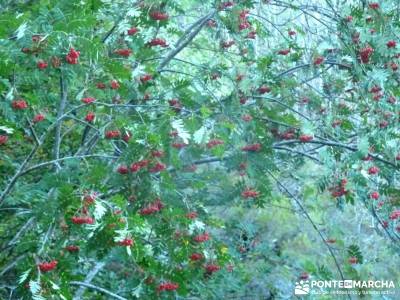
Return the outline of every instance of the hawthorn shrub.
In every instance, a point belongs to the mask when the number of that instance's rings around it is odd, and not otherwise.
[[[1,122],[0,126],[1,230],[1,297],[5,299],[237,299],[291,298],[292,290],[280,291],[279,283],[272,284],[271,268],[284,264],[292,271],[288,279],[290,288],[296,279],[360,279],[371,269],[361,267],[378,259],[363,255],[367,237],[358,240],[346,237],[346,231],[337,229],[347,220],[340,219],[351,208],[372,222],[378,244],[391,249],[387,256],[399,251],[400,220],[398,171],[400,158],[398,125],[399,119],[399,5],[396,1],[331,3],[309,6],[299,1],[177,1],[41,0],[37,1],[3,1],[1,5],[0,52]],[[281,255],[296,256],[285,244],[292,239],[296,250],[308,243],[307,252],[316,258],[299,266]],[[304,222],[311,238],[299,237],[292,232],[301,230]],[[323,213],[332,207],[339,224]],[[270,234],[268,226],[275,226],[277,237]],[[290,229],[281,218],[292,221]],[[280,207],[292,213],[281,214]]]

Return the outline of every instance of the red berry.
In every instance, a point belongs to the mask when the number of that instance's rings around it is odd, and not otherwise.
[[[38,266],[41,272],[48,272],[56,268],[58,261],[57,260],[53,260],[50,262],[43,262],[38,264]]]
[[[194,237],[193,240],[198,243],[201,243],[209,240],[210,238],[209,234],[207,233],[203,233],[205,234],[201,234]]]
[[[140,80],[143,84],[144,83],[153,79],[152,75],[148,74],[146,74],[142,76],[141,75]]]
[[[69,52],[66,56],[66,59],[67,63],[72,64],[76,64],[78,63],[78,59],[80,55],[80,52],[75,50],[74,48],[70,48]]]
[[[250,188],[246,188],[241,194],[243,198],[247,199],[250,198],[255,198],[259,197],[260,193],[259,192],[255,190]]]
[[[127,166],[123,165],[122,165],[117,168],[117,172],[123,175],[126,174],[130,173],[129,172],[129,170]]]
[[[204,258],[202,254],[200,253],[194,253],[190,256],[190,260],[193,261],[198,261],[203,259]]]
[[[379,3],[375,2],[371,3],[368,4],[369,8],[374,9],[374,10],[379,9],[380,6]]]
[[[68,245],[65,249],[70,252],[72,253],[73,252],[78,252],[80,249],[80,247],[75,245]]]
[[[207,148],[211,149],[212,148],[216,146],[224,144],[224,141],[219,139],[214,139],[210,140],[207,144]]]
[[[168,45],[165,39],[159,38],[153,38],[149,43],[148,41],[148,45],[151,47],[157,46],[164,47],[164,48],[169,46]]]
[[[39,60],[37,63],[37,67],[42,70],[46,68],[47,68],[48,64],[47,62],[43,60]]]
[[[316,57],[313,62],[314,65],[319,65],[323,63],[325,59],[323,58],[325,57],[320,56],[318,57]]]
[[[389,41],[388,41],[386,45],[387,45],[388,48],[395,48],[396,46],[396,41],[392,40],[391,40]]]
[[[169,282],[165,282],[158,285],[157,289],[159,292],[164,291],[173,291],[179,288],[179,285],[176,283]]]
[[[247,145],[241,148],[242,151],[251,152],[256,152],[260,151],[261,148],[261,144],[257,143],[255,144]]]
[[[379,195],[380,196],[378,192],[375,191],[370,194],[370,198],[375,200],[379,199]]]
[[[94,121],[95,117],[95,113],[91,112],[88,112],[86,116],[85,115],[85,120],[90,123]]]
[[[259,87],[258,89],[258,93],[261,94],[269,93],[271,90],[268,86],[262,85],[264,86]]]
[[[119,245],[124,246],[128,246],[128,247],[133,245],[134,244],[134,240],[130,238],[127,238],[123,239],[124,240],[118,242]]]
[[[168,20],[169,16],[168,14],[163,12],[157,11],[152,11],[154,12],[150,12],[150,14],[149,14],[152,19],[157,21],[161,21]]]
[[[357,257],[350,257],[348,260],[350,264],[357,264],[358,262],[358,261]]]
[[[100,82],[101,83],[97,83],[96,86],[98,89],[105,89],[106,87],[106,85],[105,84]]]
[[[288,54],[289,54],[290,50],[291,49],[282,49],[284,50],[279,50],[278,53],[280,55],[284,55],[284,56]]]
[[[194,219],[197,218],[198,215],[197,212],[190,212],[186,214],[186,218],[190,219]]]
[[[369,47],[362,48],[359,53],[360,53],[360,58],[362,63],[368,63],[371,56],[374,50],[374,49],[368,46]]]
[[[133,27],[131,28],[127,31],[128,36],[129,35],[130,36],[135,35],[138,31],[139,30],[135,27]]]
[[[158,162],[159,163],[156,163],[154,167],[150,168],[149,171],[151,173],[156,173],[162,171],[166,169],[166,165],[162,163]]]
[[[92,97],[85,97],[87,98],[82,98],[81,101],[86,104],[88,104],[93,103],[96,99]]]
[[[304,134],[299,136],[299,140],[302,142],[309,142],[313,140],[313,136],[309,135],[306,135]]]
[[[111,83],[111,89],[119,89],[120,87],[120,85],[118,81],[116,80],[112,80]]]
[[[18,110],[22,110],[27,108],[28,106],[26,101],[22,99],[18,99],[20,100],[16,100],[12,101],[11,105],[13,109]]]
[[[380,170],[378,167],[374,166],[370,167],[368,170],[368,174],[373,175],[378,174]]]
[[[132,54],[132,50],[128,49],[118,49],[113,52],[119,55],[124,57],[128,57]]]
[[[45,118],[46,117],[42,114],[38,114],[34,116],[33,121],[35,123],[37,123],[43,121]]]
[[[220,270],[220,266],[213,264],[209,264],[205,266],[206,272],[209,274],[211,274]]]
[[[0,145],[2,145],[6,144],[8,140],[8,136],[6,135],[0,135]]]

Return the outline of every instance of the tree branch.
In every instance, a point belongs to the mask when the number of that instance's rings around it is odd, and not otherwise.
[[[71,285],[82,286],[98,291],[116,299],[123,300],[127,300],[129,299],[120,296],[105,289],[88,283],[77,281],[71,281],[70,283]]]

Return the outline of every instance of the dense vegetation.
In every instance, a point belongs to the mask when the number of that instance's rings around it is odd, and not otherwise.
[[[397,1],[316,1],[244,0],[230,1],[160,0],[2,0],[0,6],[0,299],[291,299],[294,285],[300,279],[386,279],[399,283],[400,199],[399,63],[400,5]]]

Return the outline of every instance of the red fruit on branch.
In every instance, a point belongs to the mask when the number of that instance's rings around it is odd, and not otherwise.
[[[180,112],[182,108],[182,106],[179,100],[177,99],[172,99],[168,101],[169,104],[171,108],[173,108],[176,112]]]
[[[155,150],[151,152],[151,156],[154,157],[155,157],[159,158],[164,156],[165,155],[164,151],[160,150]]]
[[[153,167],[149,169],[149,172],[152,173],[156,173],[162,171],[166,169],[166,165],[162,163],[158,162],[153,166]]]
[[[268,93],[272,90],[267,86],[263,85],[264,86],[259,87],[257,91],[258,91],[259,94],[263,94]]]
[[[309,274],[306,272],[302,272],[299,277],[299,279],[303,280],[307,280],[309,278]]]
[[[375,85],[376,86],[373,86],[370,90],[371,93],[378,93],[383,89],[379,86]]]
[[[229,8],[233,6],[234,6],[234,2],[232,1],[224,1],[226,2],[222,2],[219,7],[220,9],[221,10],[225,10],[223,9]]]
[[[241,117],[243,121],[248,122],[249,122],[253,119],[251,115],[247,114],[246,114]]]
[[[278,53],[280,55],[285,55],[289,54],[290,50],[291,49],[282,49],[284,50],[279,50]]]
[[[85,115],[85,120],[90,123],[92,123],[95,119],[95,113],[91,112],[88,112],[86,116]]]
[[[198,216],[197,212],[190,212],[185,215],[187,217],[185,218],[192,219],[196,219]]]
[[[238,29],[239,27],[239,31],[241,31],[247,29],[251,27],[251,24],[249,22],[245,21],[244,21],[240,23]]]
[[[160,199],[155,199],[155,201],[142,209],[138,212],[142,215],[149,215],[160,211],[165,206],[161,201]]]
[[[107,86],[103,83],[100,82],[96,84],[96,87],[99,89],[105,89],[106,87]]]
[[[123,165],[122,165],[118,167],[117,170],[118,173],[124,175],[129,173],[129,170],[127,166]]]
[[[398,220],[396,219],[400,218],[400,210],[396,210],[392,212],[389,217],[390,220]]]
[[[205,266],[206,272],[209,274],[211,274],[220,270],[221,269],[220,266],[213,264],[209,264]]]
[[[226,49],[229,48],[235,44],[236,43],[232,40],[230,41],[225,41],[221,43],[221,47]]]
[[[247,38],[250,39],[255,39],[257,34],[257,32],[256,31],[252,31],[248,33]]]
[[[78,59],[80,55],[80,52],[75,50],[74,48],[70,48],[69,52],[66,56],[66,62],[69,64],[76,64],[78,63]]]
[[[177,149],[181,149],[189,145],[185,143],[172,143],[171,145],[172,147]]]
[[[293,30],[289,30],[288,33],[289,36],[295,36],[296,34],[297,33]]]
[[[146,75],[142,75],[140,78],[141,83],[145,83],[153,79],[152,75],[148,74],[144,74]]]
[[[368,170],[368,174],[373,175],[378,174],[380,170],[378,167],[374,166],[370,167]]]
[[[205,257],[200,253],[194,253],[190,256],[190,260],[193,261],[198,261],[203,259]]]
[[[120,87],[120,85],[118,81],[116,80],[112,80],[110,84],[111,85],[111,89],[119,89]]]
[[[170,282],[165,282],[158,285],[157,290],[158,292],[165,291],[173,291],[179,288],[179,284]]]
[[[246,199],[251,198],[256,198],[260,196],[260,193],[257,191],[253,189],[247,187],[241,194],[242,197]]]
[[[214,139],[210,140],[207,144],[207,148],[211,149],[212,148],[216,146],[224,144],[224,141],[219,139]]]
[[[165,39],[159,38],[153,38],[149,43],[148,41],[148,45],[151,47],[157,46],[164,47],[164,48],[169,46],[168,45]]]
[[[122,136],[122,138],[126,143],[128,143],[132,136],[131,133],[128,132],[126,133]]]
[[[80,249],[80,247],[75,245],[69,245],[66,247],[64,248],[71,253],[76,252],[78,252]]]
[[[39,69],[41,69],[42,70],[47,68],[48,67],[48,63],[47,62],[43,60],[39,60],[37,63],[38,70]]]
[[[118,245],[123,246],[128,246],[128,247],[133,245],[134,244],[134,240],[130,238],[127,238],[123,239],[124,240],[118,242]]]
[[[391,40],[389,41],[388,41],[386,45],[387,45],[388,48],[395,48],[396,46],[396,41],[392,40]]]
[[[345,21],[349,23],[353,21],[353,17],[351,16],[347,16],[346,18],[345,16]]]
[[[198,243],[202,243],[209,240],[210,239],[210,235],[207,233],[203,233],[205,234],[200,234],[194,237],[193,240]]]
[[[38,114],[34,116],[33,121],[35,123],[37,123],[43,121],[45,118],[46,117],[42,114]]]
[[[92,217],[86,216],[73,216],[71,219],[71,221],[75,224],[79,225],[86,224],[94,224],[94,219]]]
[[[127,34],[130,36],[135,35],[138,31],[139,30],[135,27],[130,27],[132,28],[128,29]]]
[[[370,194],[370,198],[375,200],[379,199],[380,196],[378,192],[376,191],[375,191]]]
[[[323,63],[325,59],[324,57],[320,56],[318,57],[316,57],[313,62],[314,65],[319,65]]]
[[[27,108],[28,106],[26,101],[22,99],[18,99],[20,100],[16,100],[12,101],[11,105],[13,109],[18,110],[22,110]]]
[[[374,49],[368,46],[366,47],[361,49],[359,53],[360,54],[360,58],[362,63],[368,63],[370,58],[370,57],[374,51]]]
[[[128,57],[132,54],[132,50],[128,49],[118,49],[114,51],[114,53],[123,57]]]
[[[217,22],[215,20],[211,19],[207,21],[207,27],[211,27],[209,28],[216,27],[217,26]]]
[[[168,14],[160,11],[153,11],[149,13],[150,18],[157,21],[161,21],[168,20],[169,16]]]
[[[257,152],[261,150],[261,144],[257,143],[255,144],[253,144],[247,145],[241,148],[242,151],[251,152]]]
[[[312,135],[308,135],[304,134],[299,136],[299,140],[302,142],[309,142],[313,140],[313,136]]]
[[[374,10],[379,9],[380,6],[379,3],[375,2],[370,3],[368,4],[369,8],[373,9]]]
[[[38,266],[41,272],[47,272],[51,271],[55,269],[58,263],[58,261],[57,260],[53,260],[50,262],[43,262],[38,264]]]
[[[88,104],[93,103],[96,99],[92,97],[84,97],[86,98],[82,98],[81,101],[86,104]]]
[[[348,260],[349,263],[352,264],[357,264],[358,262],[358,261],[357,257],[350,257]]]
[[[105,137],[108,139],[112,139],[119,138],[121,136],[121,132],[118,130],[109,130],[111,131],[106,131],[105,133]]]
[[[395,158],[396,160],[400,160],[400,153],[398,154],[397,154]]]
[[[0,145],[2,145],[6,144],[8,140],[8,136],[6,135],[0,135]]]

